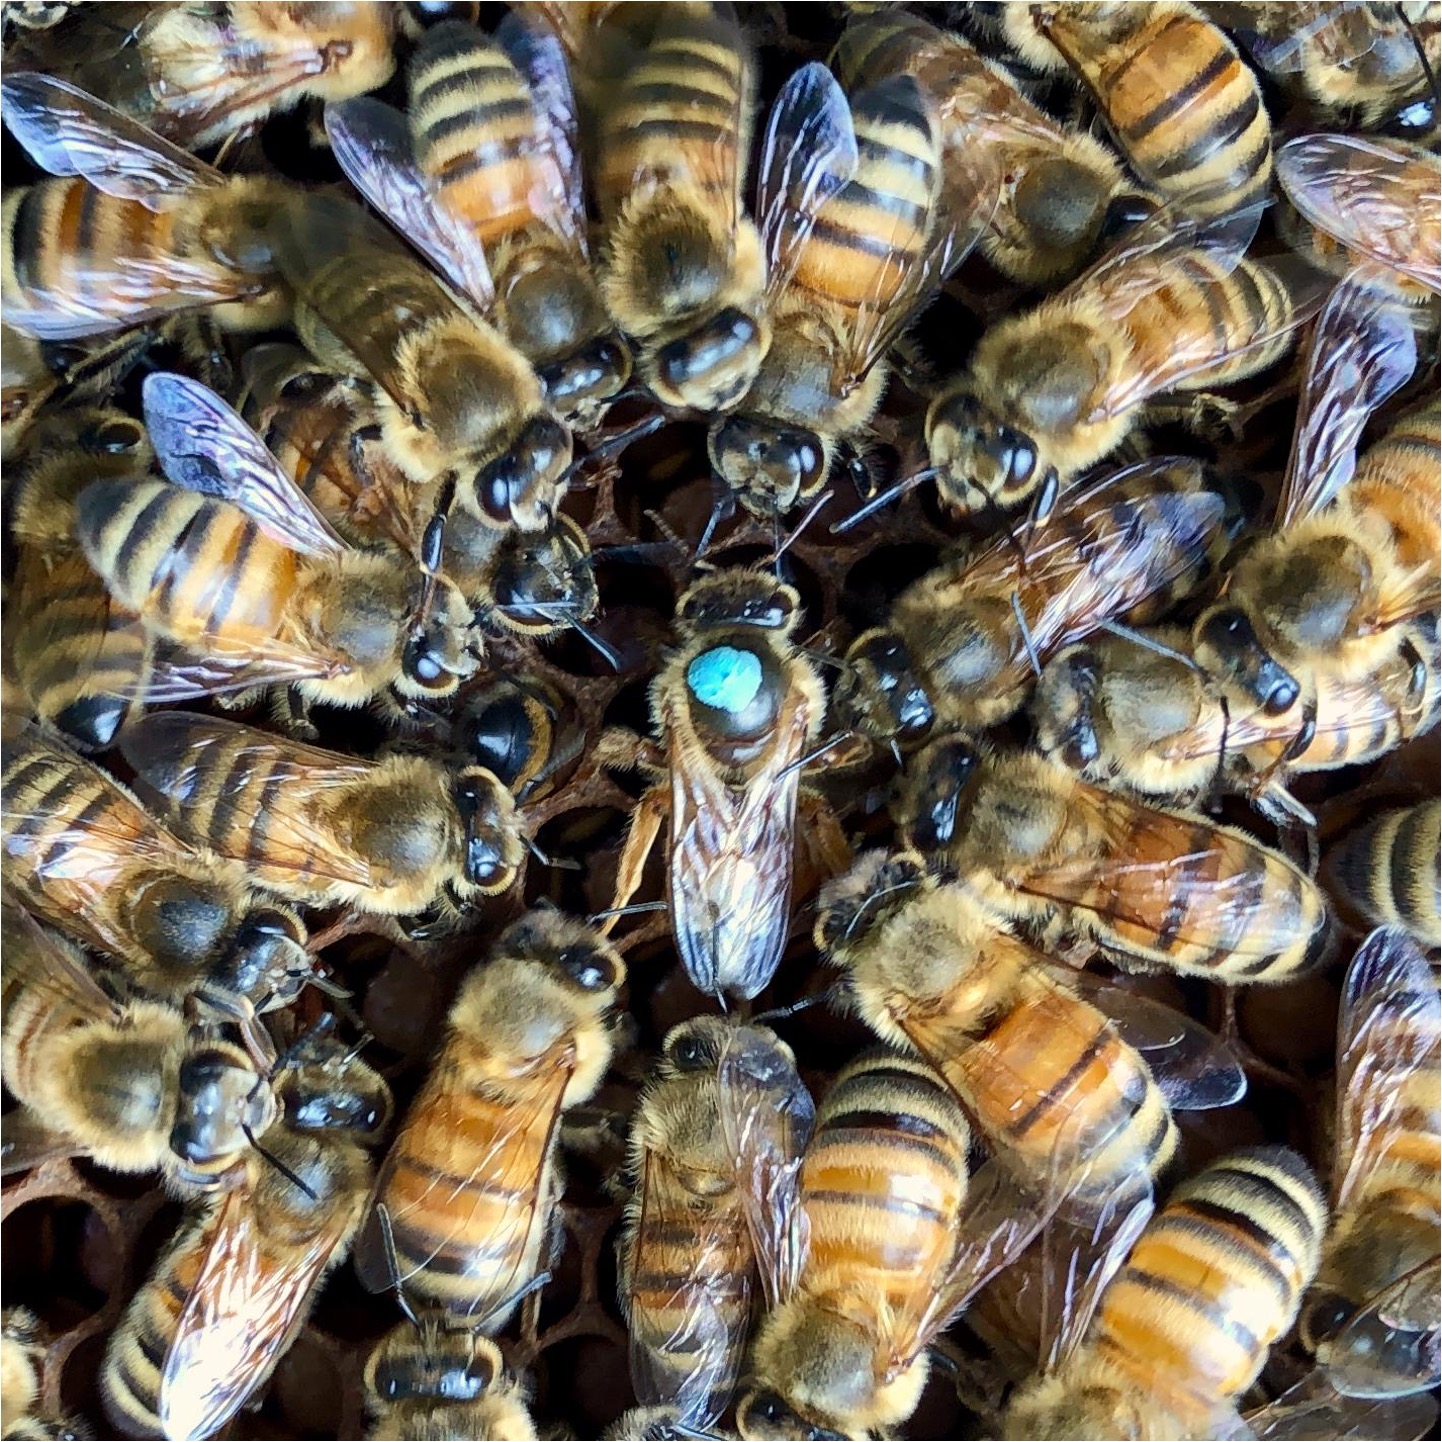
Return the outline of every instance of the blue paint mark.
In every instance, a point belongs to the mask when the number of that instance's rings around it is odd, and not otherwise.
[[[718,646],[694,658],[687,668],[687,683],[694,696],[705,706],[735,714],[743,711],[754,699],[761,687],[763,679],[761,661],[752,652],[727,646]]]

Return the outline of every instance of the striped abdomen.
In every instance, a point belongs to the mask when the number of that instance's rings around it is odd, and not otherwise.
[[[956,1098],[925,1062],[902,1054],[880,1050],[865,1054],[842,1072],[819,1107],[815,1134],[805,1153],[801,1178],[802,1204],[811,1225],[810,1247],[800,1285],[814,1294],[839,1292],[864,1298],[891,1299],[902,1308],[912,1305],[926,1278],[940,1279],[952,1255],[957,1224],[966,1195],[969,1128]]]
[[[1401,925],[1426,947],[1442,946],[1442,863],[1439,859],[1439,831],[1442,827],[1442,803],[1433,798],[1410,807],[1381,812],[1347,836],[1327,858],[1327,876],[1347,904],[1371,925]]]
[[[1355,475],[1343,493],[1348,504],[1366,517],[1381,517],[1389,524],[1401,571],[1433,576],[1434,595],[1439,554],[1442,549],[1442,529],[1438,509],[1438,475],[1442,460],[1442,412],[1435,401],[1400,417],[1359,459]]]
[[[377,1197],[390,1211],[397,1259],[407,1294],[459,1314],[486,1315],[485,1331],[499,1331],[515,1308],[490,1311],[537,1274],[554,1188],[553,1116],[516,1114],[525,1106],[492,1085],[468,1085],[465,1071],[444,1053],[421,1095],[417,1098],[391,1151]]]
[[[851,104],[859,160],[853,179],[819,210],[789,288],[804,303],[811,296],[822,305],[851,311],[883,309],[913,279],[931,232],[941,175],[938,126],[933,111],[910,76],[898,76],[869,88]]]
[[[1046,982],[1024,980],[1020,998],[969,1048],[942,1065],[943,1073],[969,1105],[972,1118],[1014,1167],[1032,1183],[1059,1184],[1083,1202],[1103,1198],[1123,1184],[1160,1171],[1174,1154],[1179,1137],[1165,1100],[1141,1056],[1123,1040],[1107,1017],[1088,1003]]]
[[[87,555],[118,603],[140,614],[149,626],[180,641],[199,641],[218,635],[239,642],[258,642],[278,635],[297,583],[297,554],[270,538],[237,507],[155,479],[113,479],[95,482],[83,492],[77,505],[78,535]]]
[[[1149,21],[1114,43],[1099,44],[1088,35],[1086,14],[1074,32],[1063,20],[1045,31],[1086,79],[1121,148],[1135,169],[1169,198],[1204,216],[1223,214],[1258,200],[1267,191],[1272,171],[1270,124],[1257,80],[1224,33],[1185,6],[1158,6]]]
[[[1316,1268],[1327,1217],[1323,1195],[1309,1167],[1298,1155],[1280,1146],[1242,1150],[1218,1161],[1177,1188],[1137,1242],[1124,1267],[1105,1289],[1090,1335],[1090,1349],[1138,1382],[1149,1396],[1158,1388],[1184,1388],[1205,1407],[1237,1396],[1255,1379],[1274,1341],[1289,1329]]]

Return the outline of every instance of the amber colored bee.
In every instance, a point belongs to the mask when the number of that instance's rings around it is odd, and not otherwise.
[[[516,878],[523,854],[523,828],[510,793],[489,771],[477,766],[452,767],[434,757],[396,753],[374,762],[337,754],[225,720],[179,712],[143,716],[122,733],[121,746],[143,797],[181,838],[241,863],[258,884],[310,905],[347,904],[378,914],[411,914],[448,899],[457,906],[504,891]]]
[[[954,1091],[999,1158],[1039,1195],[1062,1193],[1071,1209],[1118,1205],[1129,1193],[1142,1200],[1148,1184],[1173,1159],[1179,1137],[1170,1110],[1231,1105],[1245,1090],[1245,1076],[1204,1030],[1173,1011],[1111,986],[1082,990],[1089,976],[1052,964],[985,909],[961,883],[938,880],[917,853],[871,852],[822,890],[815,931],[817,945],[830,963],[843,969],[852,1005],[884,1041],[919,1052]]]
[[[1368,925],[1402,927],[1421,945],[1434,950],[1442,945],[1442,862],[1438,857],[1442,838],[1442,808],[1434,797],[1409,807],[1387,809],[1375,814],[1340,840],[1325,857],[1323,878],[1343,909]]]
[[[1402,1396],[1439,1385],[1438,1280],[1439,1173],[1442,1169],[1442,1133],[1437,1096],[1442,1057],[1442,1004],[1436,972],[1416,942],[1397,926],[1375,930],[1356,952],[1344,984],[1338,1032],[1336,1149],[1332,1195],[1334,1216],[1313,1291],[1303,1310],[1300,1333],[1339,1392],[1363,1397]]]
[[[3,213],[4,255],[0,264],[6,324],[47,341],[99,336],[203,307],[221,329],[264,330],[285,321],[290,303],[277,281],[265,232],[284,191],[264,177],[226,176],[67,82],[39,74],[9,74],[3,82],[5,122],[38,167],[58,177],[6,194]]]
[[[969,1127],[957,1100],[922,1060],[877,1049],[843,1068],[818,1108],[816,1130],[804,1154],[799,1194],[810,1237],[795,1288],[758,1323],[748,1379],[737,1407],[737,1425],[742,1437],[873,1436],[903,1424],[915,1410],[929,1372],[928,1347],[989,1273],[1006,1264],[1035,1234],[1043,1218],[1010,1182],[968,1174]]]
[[[897,73],[912,75],[934,103],[941,123],[942,160],[947,182],[954,185],[977,169],[1006,176],[997,205],[978,243],[989,262],[1009,278],[1030,284],[1053,282],[1076,273],[1101,236],[1113,198],[1122,190],[1122,169],[1108,148],[1084,128],[1061,125],[1029,101],[1003,66],[985,58],[960,35],[936,28],[920,17],[889,6],[850,19],[832,59],[842,80],[853,91]]]
[[[69,1442],[92,1435],[78,1419],[47,1416],[41,1404],[41,1370],[45,1349],[45,1333],[37,1318],[25,1308],[9,1307],[0,1316],[0,1431],[8,1442]]]
[[[223,4],[202,3],[83,6],[72,20],[32,43],[18,45],[7,57],[7,66],[45,71],[82,87],[175,144],[192,151],[215,145],[237,132],[248,132],[306,99],[335,101],[378,88],[392,76],[393,5],[358,3],[254,3],[234,0]]]
[[[916,755],[898,819],[911,844],[933,853],[992,909],[1023,924],[1083,934],[1120,961],[1240,984],[1285,980],[1320,962],[1329,940],[1328,913],[1322,893],[1293,863],[1239,831],[1194,815],[1155,808],[1122,794],[1090,785],[1043,756],[988,749],[957,738],[941,738]]]
[[[792,1289],[804,1242],[796,1193],[801,1154],[810,1134],[815,1109],[796,1072],[792,1051],[765,1028],[699,1016],[672,1029],[665,1039],[660,1067],[640,1101],[631,1133],[630,1170],[637,1182],[621,1244],[620,1300],[630,1331],[632,1381],[641,1407],[659,1409],[675,1424],[705,1431],[723,1415],[742,1364],[758,1278],[769,1305]]]
[[[1257,79],[1228,37],[1190,4],[1159,0],[1154,3],[1010,3],[1003,8],[1004,34],[1024,60],[1047,71],[1068,65],[1087,88],[1128,163],[1155,191],[1200,215],[1231,215],[1266,197],[1272,173],[1271,126]]]
[[[409,63],[409,115],[368,98],[329,108],[326,123],[339,162],[358,188],[533,364],[555,410],[573,425],[591,428],[630,378],[630,355],[602,304],[590,261],[573,95],[560,43],[554,36],[530,30],[514,15],[491,38],[470,25],[447,21],[427,31]]]
[[[555,911],[531,912],[500,935],[487,961],[469,973],[451,1009],[439,1056],[397,1135],[378,1182],[376,1198],[389,1217],[395,1279],[408,1296],[470,1318],[488,1334],[504,1327],[524,1290],[545,1264],[560,1186],[555,1132],[562,1111],[590,1098],[609,1065],[612,1047],[607,1017],[626,975],[619,953],[594,930]],[[371,1270],[362,1276],[377,1291],[393,1282]]]
[[[298,1334],[326,1273],[342,1260],[364,1215],[373,1175],[366,1128],[350,1124],[357,1113],[374,1112],[374,1103],[342,1107],[342,1123],[305,1131],[281,1119],[266,1132],[248,1164],[245,1182],[191,1213],[112,1333],[99,1378],[106,1417],[126,1436],[204,1439],[219,1431],[263,1385]],[[389,1093],[372,1069],[350,1057],[345,1074],[365,1097]]]
[[[304,927],[293,913],[261,897],[244,867],[186,843],[154,819],[123,786],[59,742],[29,726],[6,744],[0,800],[7,887],[37,916],[93,948],[116,958],[148,990],[172,998],[190,995],[242,1027],[251,1053],[263,1057],[272,1049],[253,1012],[288,1005],[313,976]]]
[[[1273,714],[1225,679],[1205,674],[1189,654],[1190,638],[1180,627],[1133,635],[1100,634],[1060,652],[1045,665],[1031,706],[1038,748],[1090,780],[1191,806],[1220,789],[1241,791],[1272,818],[1298,817],[1301,809],[1286,787],[1294,775],[1373,761],[1437,725],[1442,698],[1442,663],[1435,616],[1395,626],[1394,644],[1372,673],[1344,679],[1322,667],[1304,680],[1301,726],[1291,713]]]
[[[123,1172],[162,1170],[166,1180],[189,1195],[233,1182],[258,1134],[265,1131],[278,1115],[274,1093],[245,1050],[193,1028],[173,1003],[106,991],[73,946],[37,925],[29,915],[7,906],[5,916],[6,972],[3,1031],[4,1084],[22,1106],[7,1117],[3,1171],[29,1168],[55,1156],[85,1156],[107,1169]]]
[[[1201,464],[1185,458],[1165,457],[1139,463],[1064,496],[1050,519],[1019,542],[1008,536],[976,555],[940,564],[911,585],[894,601],[886,626],[864,632],[852,643],[836,692],[838,712],[855,730],[877,741],[916,742],[936,726],[973,729],[1002,722],[1025,703],[1039,667],[1062,647],[1120,617],[1138,621],[1156,617],[1202,584],[1224,549],[1227,502],[1205,486]]]
[[[1421,295],[1442,293],[1442,201],[1439,197],[1439,161],[1436,152],[1408,142],[1343,135],[1315,134],[1296,137],[1279,148],[1277,159],[1278,180],[1289,201],[1309,223],[1338,243],[1350,258],[1367,260],[1398,277],[1401,288]]]
[[[1247,1148],[1220,1159],[1177,1187],[1137,1241],[1125,1264],[1105,1288],[1095,1315],[1078,1344],[1017,1395],[1009,1406],[1003,1429],[1007,1438],[1195,1438],[1248,1435],[1237,1430],[1236,1402],[1258,1375],[1273,1343],[1290,1329],[1316,1268],[1328,1216],[1321,1190],[1305,1160],[1285,1147]]]
[[[669,813],[669,905],[675,944],[691,981],[703,992],[753,997],[769,982],[779,964],[789,929],[800,763],[819,733],[826,704],[821,677],[790,639],[802,616],[797,591],[762,573],[732,568],[702,577],[682,595],[675,616],[679,643],[652,684],[652,714],[669,772],[669,798],[664,781],[651,788],[639,802],[619,865],[614,906],[622,909],[639,886],[645,861]],[[849,858],[833,818],[823,812],[809,840],[838,868]]]
[[[1437,515],[1438,406],[1433,402],[1402,418],[1357,462],[1356,445],[1369,415],[1410,378],[1417,358],[1412,326],[1391,292],[1363,275],[1338,285],[1318,322],[1308,363],[1291,451],[1271,534],[1246,549],[1230,571],[1223,598],[1197,618],[1192,653],[1203,669],[1240,687],[1257,706],[1296,716],[1305,678],[1325,671],[1343,681],[1372,675],[1396,646],[1394,626],[1442,607],[1442,532]]]
[[[1290,348],[1292,331],[1310,317],[1316,284],[1283,268],[1244,257],[1250,225],[1239,226],[1236,217],[1197,223],[1166,210],[1132,231],[1086,273],[1033,308],[1004,316],[984,332],[961,379],[944,386],[928,408],[925,439],[941,495],[949,504],[970,511],[1018,504],[1055,482],[1063,487],[1114,450],[1158,409],[1155,398],[1164,393],[1205,391],[1253,376],[1277,362]]]

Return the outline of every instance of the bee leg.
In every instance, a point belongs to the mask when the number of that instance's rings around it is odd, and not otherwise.
[[[275,723],[284,734],[297,741],[313,743],[319,740],[319,732],[310,718],[310,704],[295,686],[276,690],[273,697],[272,710]]]
[[[624,727],[607,727],[597,739],[593,754],[596,761],[602,768],[622,770],[637,770],[657,778],[663,776],[667,769],[665,751],[654,742]]]
[[[818,793],[803,789],[798,792],[796,835],[810,869],[827,879],[840,874],[849,868],[853,860],[852,851],[834,810],[828,801]]]
[[[1148,424],[1178,423],[1202,438],[1218,444],[1237,444],[1242,438],[1246,425],[1254,413],[1254,407],[1211,392],[1197,392],[1177,399],[1149,402],[1144,411]]]
[[[586,1106],[573,1109],[561,1118],[559,1142],[568,1154],[588,1160],[608,1175],[613,1175],[625,1162],[629,1129],[627,1116],[616,1109],[602,1106]]]
[[[646,861],[659,835],[662,823],[667,813],[666,793],[662,786],[654,786],[643,795],[633,814],[631,828],[619,860],[611,913],[601,921],[600,930],[608,936],[618,917],[615,912],[627,906],[642,880]]]

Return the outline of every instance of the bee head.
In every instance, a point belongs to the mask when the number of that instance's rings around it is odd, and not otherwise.
[[[508,888],[515,879],[520,864],[523,845],[520,835],[520,824],[511,794],[492,773],[482,767],[472,766],[460,770],[452,786],[452,797],[464,827],[464,879],[484,895],[494,895]]]
[[[913,744],[920,742],[929,732],[935,720],[934,708],[925,687],[915,673],[909,651],[899,633],[879,628],[862,634],[847,652],[846,666],[838,678],[833,697],[841,724],[874,740]]]
[[[1203,670],[1230,678],[1270,716],[1281,716],[1297,704],[1301,693],[1297,680],[1268,654],[1246,613],[1239,607],[1223,605],[1212,609],[1199,619],[1195,639],[1195,658]]]
[[[790,509],[801,499],[815,493],[826,477],[830,449],[817,433],[805,427],[789,426],[758,416],[735,414],[720,419],[713,427],[708,441],[711,463],[750,511],[767,518]]]
[[[549,410],[533,414],[503,453],[480,467],[473,477],[475,507],[496,526],[515,526],[525,531],[543,529],[554,512],[557,483],[572,459],[572,439],[569,429]]]
[[[977,512],[991,505],[1007,508],[1027,497],[1046,476],[1047,468],[1041,464],[1038,445],[1032,437],[996,419],[975,396],[962,390],[941,393],[933,402],[926,418],[926,435],[931,464],[937,470],[939,488],[946,501],[966,512]]]

